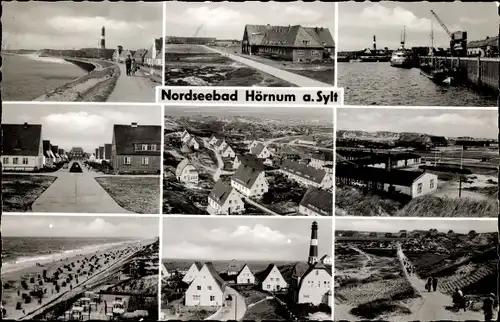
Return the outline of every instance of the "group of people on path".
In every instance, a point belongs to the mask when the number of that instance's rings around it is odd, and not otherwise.
[[[430,292],[433,291],[435,292],[437,290],[437,286],[438,282],[437,278],[433,276],[429,276],[428,278],[425,286],[426,290]]]
[[[415,267],[405,258],[403,258],[403,264],[405,268],[408,275],[411,276],[415,274]]]
[[[137,69],[137,65],[135,59],[136,58],[131,58],[130,54],[129,56],[128,54],[126,60],[125,58],[126,71],[126,75],[129,76],[135,75],[135,73]]]

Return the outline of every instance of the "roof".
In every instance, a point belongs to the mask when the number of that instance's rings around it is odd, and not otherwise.
[[[240,163],[244,165],[252,167],[259,170],[264,171],[266,167],[262,162],[262,161],[255,156],[250,154],[246,154],[244,155],[238,155],[237,157]]]
[[[222,138],[218,138],[215,144],[214,145],[218,147],[224,142],[226,141]]]
[[[231,149],[232,152],[233,149],[228,145],[226,145],[224,149],[221,151],[224,152],[229,149]]]
[[[255,274],[256,279],[260,282],[264,281],[265,279],[276,265],[273,263],[272,263],[268,265],[265,270],[262,271]]]
[[[186,166],[191,165],[192,165],[189,159],[187,158],[185,158],[177,165],[176,170],[176,174],[179,175],[183,171]]]
[[[197,261],[196,261],[193,263],[198,270],[199,271],[202,269],[203,265],[201,262]]]
[[[318,27],[304,27],[305,30],[317,41],[322,44],[326,47],[334,47],[335,45],[332,35],[329,29],[328,28]]]
[[[154,39],[155,47],[156,51],[159,53],[163,52],[162,51],[163,45],[163,37],[159,37],[161,38],[156,38]]]
[[[319,184],[322,182],[326,174],[325,170],[318,169],[296,162],[289,160],[283,160],[280,165],[280,168],[284,171],[289,172],[296,175]]]
[[[307,191],[301,200],[300,205],[317,212],[319,211],[322,214],[328,216],[332,216],[333,212],[333,197],[332,193],[315,187],[309,187]]]
[[[498,45],[498,36],[493,36],[495,37],[489,37],[485,39],[481,40],[474,41],[470,41],[467,46],[469,48],[475,48],[491,46],[492,47],[497,47]]]
[[[317,269],[320,270],[325,270],[331,277],[332,275],[332,271],[331,267],[328,267],[324,265],[320,262],[319,261],[311,265],[310,264],[307,270],[306,270],[302,276],[299,287],[300,288],[304,280],[303,278],[309,274],[311,272]]]
[[[309,264],[305,262],[297,262],[294,266],[292,272],[292,278],[301,278],[309,268]]]
[[[248,188],[252,187],[256,181],[258,177],[263,171],[264,170],[257,169],[251,166],[242,164],[236,171],[234,175],[230,179],[234,180],[239,183]]]
[[[313,136],[305,135],[303,136],[301,136],[296,139],[297,140],[306,141],[310,141],[314,142],[315,140]]]
[[[39,153],[39,148],[42,143],[42,125],[38,124],[2,124],[1,129],[3,133],[3,148],[2,155],[13,156],[37,156]]]
[[[334,47],[335,45],[331,34],[328,28],[318,27],[302,27],[301,25],[285,26],[259,25],[246,25],[245,29],[248,39],[250,45],[259,45],[279,47],[304,47],[313,48]],[[308,39],[309,43],[305,44],[301,41]]]
[[[350,178],[355,180],[366,181],[379,182],[396,185],[407,186],[411,186],[413,182],[425,173],[425,171],[409,171],[392,169],[390,172],[384,169],[372,167],[356,167],[337,164],[336,169],[336,177]]]
[[[49,151],[51,151],[51,147],[50,142],[49,140],[43,140],[43,153],[46,158],[50,158],[53,156],[51,156]]]
[[[148,50],[146,49],[140,49],[136,51],[134,55],[134,58],[143,58],[148,52]]]
[[[266,147],[263,143],[259,142],[252,148],[251,149],[251,153],[254,155],[258,156]]]
[[[236,275],[237,276],[239,276],[241,272],[242,272],[245,267],[248,267],[251,273],[253,274],[252,270],[250,268],[246,262],[241,268]]]
[[[331,151],[321,151],[312,154],[311,158],[320,160],[325,161],[333,161],[333,152]]]
[[[220,205],[226,204],[225,203],[230,194],[232,190],[232,186],[219,179],[214,186],[209,195],[209,199],[210,198],[215,201]]]
[[[159,147],[161,143],[161,126],[153,125],[137,125],[135,128],[130,125],[116,125],[115,123],[113,130],[116,148],[116,154],[121,155],[130,155],[134,154],[141,155],[160,155],[160,150],[158,147],[156,151],[135,151],[134,144],[151,144],[156,143]]]
[[[213,277],[217,285],[220,287],[221,291],[224,291],[225,287],[225,282],[219,275],[215,269],[211,261],[204,264],[207,268],[209,272]]]

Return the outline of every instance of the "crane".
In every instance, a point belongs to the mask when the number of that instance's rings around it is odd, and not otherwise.
[[[450,38],[450,51],[452,56],[456,57],[460,57],[467,56],[467,31],[457,31],[452,33],[443,22],[436,13],[432,10],[430,10],[431,13],[435,18]]]
[[[447,27],[438,16],[433,10],[429,10],[441,26],[449,36],[451,38],[452,38],[452,34]]]

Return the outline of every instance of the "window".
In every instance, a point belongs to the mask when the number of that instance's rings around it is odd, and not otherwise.
[[[13,164],[18,164],[18,160],[19,158],[18,157],[14,157],[13,160]]]
[[[201,290],[201,286],[199,284],[197,287],[197,290]]]
[[[304,45],[307,45],[311,42],[308,40],[304,40],[302,41]]]
[[[212,287],[211,286],[207,286],[208,291],[209,290],[212,290]]]
[[[320,275],[319,274],[319,270],[316,270],[315,273],[316,276]]]
[[[417,189],[417,193],[419,194],[422,193],[422,183],[418,183]]]
[[[3,157],[3,164],[9,164],[9,158],[7,157]]]
[[[200,295],[193,295],[193,300],[199,300],[200,299]]]
[[[124,164],[126,165],[130,165],[131,163],[131,157],[124,157]]]
[[[141,160],[141,164],[144,165],[148,165],[149,163],[149,158],[147,157],[143,157]]]
[[[148,145],[146,144],[142,144],[141,146],[141,150],[146,151],[148,150]]]
[[[430,187],[431,189],[434,188],[434,179],[431,179],[430,182]]]
[[[319,56],[320,54],[320,52],[318,51],[312,51],[311,54],[313,56]]]
[[[28,162],[28,158],[23,158],[22,163],[24,164],[22,165],[26,165],[30,162]]]
[[[300,56],[304,56],[305,53],[304,50],[297,50],[297,55]]]
[[[157,147],[156,144],[151,144],[150,149],[152,151],[156,151]]]
[[[211,302],[215,301],[215,296],[210,296],[210,300]]]

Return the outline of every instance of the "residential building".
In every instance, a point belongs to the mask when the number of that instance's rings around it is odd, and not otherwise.
[[[44,153],[42,135],[42,125],[38,124],[31,124],[26,123],[22,124],[2,124],[3,143],[2,160],[2,170],[29,171],[35,171],[42,168],[44,164]]]
[[[269,264],[267,268],[263,271],[256,274],[257,279],[259,280],[259,284],[262,290],[270,292],[275,292],[284,290],[288,288],[288,284],[283,277],[280,271],[275,264]]]
[[[280,165],[280,171],[289,178],[303,185],[316,187],[324,189],[330,189],[332,186],[332,178],[330,174],[323,170],[316,169],[300,163],[288,160],[283,160]]]
[[[220,152],[221,151],[227,146],[227,144],[224,138],[219,138],[221,139],[218,139],[214,145],[214,147],[216,150]]]
[[[92,153],[89,157],[89,161],[91,162],[95,162],[96,159],[95,154],[96,153]]]
[[[114,125],[113,130],[111,162],[113,169],[115,173],[147,173],[156,174],[160,173],[161,161],[161,137],[162,133],[161,126],[151,125],[139,125],[134,122],[130,125]]]
[[[163,65],[163,55],[162,51],[163,45],[163,37],[159,38],[153,38],[152,44],[150,48],[149,48],[144,61],[147,66],[154,67],[158,67]]]
[[[236,275],[236,283],[239,284],[255,284],[255,277],[251,270],[247,264],[244,264],[244,265],[241,269]]]
[[[208,203],[207,212],[211,215],[228,215],[240,213],[244,211],[244,204],[235,188],[230,185],[219,179],[210,193],[208,197]]]
[[[44,158],[43,165],[47,167],[51,167],[54,165],[55,161],[55,156],[52,152],[51,145],[49,140],[43,140],[43,154]]]
[[[267,147],[262,143],[258,142],[255,146],[250,149],[250,153],[260,159],[267,159],[271,157],[271,153]]]
[[[61,162],[65,162],[66,160],[65,152],[64,149],[58,148],[58,152],[57,150],[59,157],[60,155],[61,161]]]
[[[171,271],[170,273],[169,271],[166,267],[164,263],[161,264],[162,271],[161,269],[162,279],[167,279],[171,277],[172,275]]]
[[[335,45],[331,34],[328,28],[318,27],[312,28],[304,27],[299,25],[289,26],[253,25],[246,25],[244,31],[242,42],[242,53],[252,55],[262,55],[271,54],[282,59],[300,63],[318,62],[324,59],[333,57]]]
[[[133,57],[138,65],[144,65],[145,59],[148,52],[148,50],[146,49],[140,49],[135,52]]]
[[[83,159],[84,155],[84,153],[83,148],[79,147],[73,147],[68,154],[68,155],[70,159],[74,159],[78,160],[79,159]]]
[[[101,163],[105,160],[104,147],[105,146],[99,146],[99,157],[98,162]]]
[[[166,44],[186,44],[207,45],[215,45],[216,43],[216,38],[210,37],[186,37],[170,36],[166,36],[165,39]]]
[[[227,158],[233,158],[235,157],[235,153],[233,149],[229,145],[225,145],[225,146],[221,151],[220,153],[222,157]]]
[[[133,51],[123,49],[123,46],[117,46],[117,48],[113,54],[113,60],[117,62],[124,63],[128,56],[130,56],[130,58],[132,58],[135,52]]]
[[[327,255],[323,255],[325,256],[321,257],[320,261],[323,265],[330,266],[331,266],[333,262],[332,260],[332,256]]]
[[[296,144],[309,145],[316,145],[316,141],[315,141],[314,137],[307,135],[303,136],[302,136],[294,140],[294,141]]]
[[[199,179],[197,170],[186,157],[177,165],[176,172],[176,179],[188,185],[197,185]]]
[[[222,306],[224,302],[224,293],[226,284],[216,271],[211,262],[206,262],[189,286],[185,293],[185,306],[214,307]]]
[[[62,159],[58,152],[58,146],[54,145],[52,145],[51,148],[52,152],[55,157],[55,163],[59,163],[63,160]]]
[[[203,266],[202,262],[196,261],[190,267],[184,276],[182,280],[184,283],[189,284],[197,277]]]
[[[320,151],[322,152],[315,153],[312,155],[310,161],[308,165],[313,168],[326,170],[325,167],[333,165],[333,153],[328,151]],[[332,167],[328,167],[328,169],[332,169]]]
[[[103,159],[107,161],[107,162],[111,162],[112,148],[112,144],[104,144],[104,155]]]
[[[183,130],[185,131],[181,134],[181,141],[184,143],[186,143],[190,141],[193,137],[187,130]]]
[[[215,136],[212,136],[209,142],[210,145],[215,146],[215,145],[220,138],[220,137],[213,135]]]
[[[197,137],[193,136],[192,135],[188,141],[186,141],[186,145],[196,151],[200,149],[200,147],[204,146],[203,140]]]
[[[259,159],[255,156],[250,154],[245,154],[247,155],[239,155],[235,156],[233,163],[233,169],[238,169],[242,164],[248,166],[264,171],[266,167],[265,166],[262,162],[263,161]]]
[[[310,216],[333,216],[333,193],[316,187],[310,186],[305,194],[302,199],[299,205],[299,213],[303,215]]]
[[[253,148],[259,144],[262,144],[262,142],[255,140],[253,140],[248,146],[248,150],[251,152]]]
[[[265,177],[265,171],[260,170],[255,168],[251,166],[242,166],[237,169],[235,173],[231,178],[231,186],[247,197],[259,197],[268,191],[268,183]]]
[[[491,37],[487,36],[486,39],[474,41],[470,41],[467,46],[467,53],[469,56],[490,57],[494,57],[495,54],[498,55],[498,36]]]

